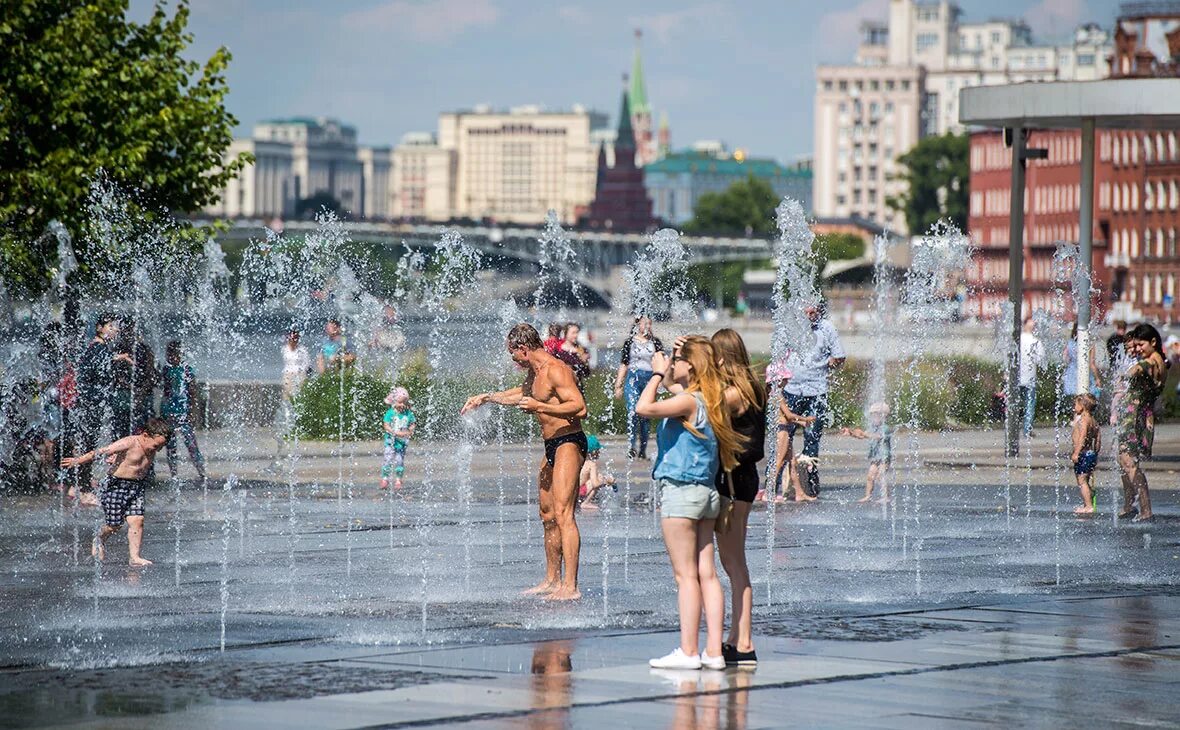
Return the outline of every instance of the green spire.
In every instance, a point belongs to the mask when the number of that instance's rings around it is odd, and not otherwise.
[[[639,42],[643,31],[637,29],[635,33],[636,39],[636,46],[632,71],[630,78],[630,99],[632,111],[636,114],[646,114],[650,115],[651,111],[648,101],[642,67]]]
[[[622,93],[622,98],[615,144],[616,149],[623,147],[634,149],[636,144],[633,131],[631,117],[631,108],[628,91],[625,87]]]

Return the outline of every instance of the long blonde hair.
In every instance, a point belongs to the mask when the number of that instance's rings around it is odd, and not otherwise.
[[[721,361],[719,369],[727,387],[735,387],[739,392],[743,405],[739,412],[744,412],[751,407],[760,410],[764,410],[767,402],[767,393],[763,380],[755,376],[751,368],[749,354],[742,338],[734,329],[723,328],[713,334],[711,341],[718,357]]]
[[[693,366],[686,392],[700,391],[708,420],[717,439],[719,456],[723,469],[730,470],[737,466],[739,453],[746,439],[733,429],[724,393],[726,386],[721,372],[718,368],[716,351],[709,339],[698,335],[692,335],[685,338],[680,350],[680,356]],[[698,437],[704,436],[693,425],[690,418],[685,424],[685,428]]]

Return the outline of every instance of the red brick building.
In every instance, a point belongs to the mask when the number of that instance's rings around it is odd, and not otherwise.
[[[614,146],[614,167],[608,166],[604,148],[599,150],[596,194],[584,223],[592,228],[605,229],[621,232],[644,232],[653,224],[652,207],[644,182],[644,170],[636,165],[636,143],[632,127],[630,105],[628,92],[624,90],[621,105],[618,130]]]
[[[1096,291],[1094,317],[1172,321],[1177,280],[1180,276],[1175,239],[1180,225],[1180,163],[1175,132],[1155,132],[1098,130],[1095,142],[1095,189],[1092,272]],[[1035,130],[1030,133],[1029,147],[1049,149],[1049,159],[1028,161],[1026,178],[1024,313],[1062,305],[1072,311],[1072,300],[1061,301],[1053,294],[1053,258],[1059,242],[1077,243],[1080,200],[1080,132],[1076,130]],[[998,130],[972,133],[970,149],[970,200],[968,231],[979,250],[968,276],[971,292],[965,314],[985,318],[997,317],[1007,296],[1008,266],[1008,240],[1011,150],[1004,147]]]

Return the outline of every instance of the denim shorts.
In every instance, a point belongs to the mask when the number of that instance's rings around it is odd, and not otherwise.
[[[686,518],[696,520],[716,518],[720,511],[720,496],[714,485],[683,483],[661,478],[658,482],[660,490],[661,512],[663,518]]]

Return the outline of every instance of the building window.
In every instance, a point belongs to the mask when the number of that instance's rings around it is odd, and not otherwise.
[[[839,91],[844,92],[848,90],[848,84],[846,80],[839,80],[838,85]]]
[[[833,88],[833,84],[831,80],[825,80],[823,83],[823,89],[826,91],[831,91]]]
[[[885,91],[893,91],[895,88],[895,84],[894,80],[890,79],[885,81]]]
[[[934,33],[919,33],[916,37],[916,53],[922,53],[932,48],[938,44],[938,35]]]
[[[1095,65],[1095,54],[1078,54],[1077,59],[1077,66],[1091,66]]]
[[[901,89],[904,91],[910,91],[911,82],[908,80],[901,80]]]

